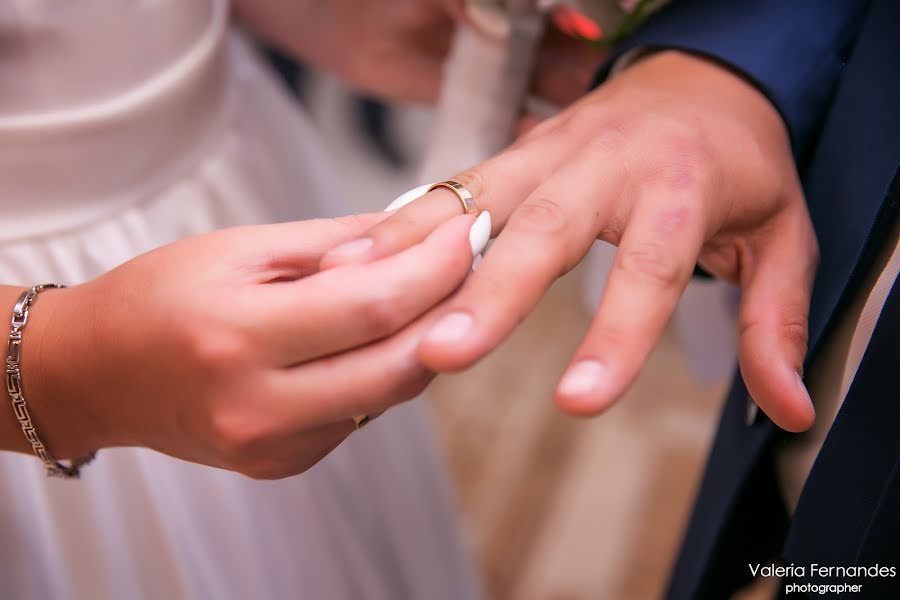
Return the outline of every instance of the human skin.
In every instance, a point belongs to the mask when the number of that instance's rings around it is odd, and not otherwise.
[[[816,416],[801,376],[806,349],[808,309],[818,250],[783,121],[765,97],[753,85],[712,61],[676,51],[663,51],[641,59],[555,117],[535,127],[504,152],[456,176],[493,215],[496,240],[477,272],[439,313],[442,318],[418,346],[421,362],[438,371],[464,370],[494,349],[524,318],[555,279],[578,264],[598,238],[618,246],[615,262],[593,323],[556,390],[556,402],[569,413],[592,416],[606,409],[628,389],[659,339],[698,263],[711,274],[741,286],[742,292],[739,320],[739,364],[750,395],[776,424],[789,431],[807,430]],[[446,190],[437,190],[399,210],[396,215],[363,234],[372,244],[354,255],[338,248],[323,259],[323,269],[387,256],[421,239],[436,225],[459,211],[457,200]]]
[[[434,375],[415,358],[415,349],[428,322],[417,319],[460,285],[472,262],[464,231],[473,219],[467,216],[449,229],[400,260],[387,261],[375,269],[355,267],[339,276],[315,274],[323,252],[368,228],[385,215],[236,229],[191,238],[146,254],[88,283],[39,295],[22,344],[24,388],[39,435],[57,459],[73,458],[107,446],[144,446],[185,459],[268,479],[302,472],[325,455],[351,432],[353,415],[375,414],[420,392]],[[405,102],[432,102],[438,97],[443,62],[457,15],[453,7],[433,0],[362,1],[237,0],[234,4],[240,18],[275,44],[369,92]],[[561,105],[580,94],[600,58],[598,53],[555,32],[545,41],[534,91]],[[0,449],[30,452],[15,419],[0,419]],[[0,305],[12,306],[23,288],[0,285]]]
[[[85,284],[38,294],[23,334],[21,365],[25,396],[39,435],[57,459],[78,457],[109,446],[142,446],[194,462],[237,471],[256,478],[278,478],[302,472],[320,460],[354,430],[354,415],[375,415],[418,394],[435,375],[418,361],[415,350],[430,320],[419,318],[451,294],[471,271],[473,253],[468,236],[475,217],[461,216],[438,228],[426,241],[383,260],[319,273],[317,266],[326,249],[356,236],[386,216],[384,214],[228,229],[179,241],[140,256]],[[0,448],[27,453],[31,450],[11,413],[0,419]],[[0,303],[11,308],[23,288],[0,285]]]
[[[235,0],[234,4],[237,15],[252,28],[285,51],[313,65],[335,74],[354,87],[382,98],[404,102],[434,103],[438,98],[445,59],[450,46],[455,22],[471,22],[460,0],[331,0],[327,2],[315,0]],[[600,52],[551,28],[539,50],[532,92],[545,100],[563,107],[584,92],[601,59]]]

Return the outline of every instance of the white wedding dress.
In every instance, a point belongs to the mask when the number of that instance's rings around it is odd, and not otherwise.
[[[238,36],[229,33],[226,0],[0,0],[0,283],[26,286],[40,282],[76,283],[92,278],[137,254],[182,237],[230,225],[301,219],[339,213],[330,170],[310,125]],[[0,452],[0,599],[206,599],[467,599],[479,594],[459,541],[447,481],[423,409],[413,403],[396,408],[350,439],[307,474],[278,482],[257,482],[229,472],[194,465],[141,449],[104,449],[78,482],[48,479],[35,457]]]

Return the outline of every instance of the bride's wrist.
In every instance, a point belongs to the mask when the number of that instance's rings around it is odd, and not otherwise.
[[[73,373],[83,354],[91,352],[90,344],[79,331],[87,315],[80,315],[67,309],[71,300],[78,295],[77,288],[49,290],[40,294],[30,309],[27,326],[21,330],[20,378],[22,391],[35,431],[54,459],[61,460],[82,457],[104,446],[111,445],[91,401],[90,386]],[[4,391],[5,402],[0,409],[0,418],[3,422],[3,442],[6,449],[31,453],[31,445],[25,438],[12,407],[8,391]],[[3,286],[0,300],[3,313],[9,316],[22,289]]]

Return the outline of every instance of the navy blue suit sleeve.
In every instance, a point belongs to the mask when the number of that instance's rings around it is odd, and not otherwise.
[[[614,60],[632,48],[678,49],[710,57],[742,74],[767,96],[782,116],[788,128],[795,156],[801,159],[816,137],[818,127],[829,104],[843,65],[852,47],[864,12],[868,4],[867,0],[674,0],[653,16],[617,47],[598,75],[596,84],[605,79]]]

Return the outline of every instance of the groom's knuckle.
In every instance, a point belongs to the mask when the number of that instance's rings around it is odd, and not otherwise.
[[[781,324],[782,335],[788,342],[796,347],[806,349],[808,342],[808,327],[806,314],[795,311],[791,311],[782,319]]]
[[[629,140],[627,132],[627,124],[620,121],[611,121],[602,124],[594,130],[588,141],[588,146],[602,151],[609,154],[621,152],[626,146]]]
[[[510,149],[519,149],[531,142],[559,132],[565,125],[568,121],[570,117],[566,115],[557,115],[559,116],[547,119],[539,123],[526,133],[518,138],[510,147]]]
[[[575,107],[571,112],[565,124],[568,133],[583,136],[585,132],[596,132],[604,129],[609,125],[615,123],[621,123],[626,117],[619,112],[611,109],[604,103],[592,102]]]
[[[661,288],[670,288],[679,284],[683,277],[685,269],[667,246],[657,241],[643,241],[627,247],[620,248],[614,265],[616,269],[630,277]]]
[[[569,225],[569,220],[565,211],[559,203],[548,195],[541,194],[530,198],[525,202],[513,213],[508,226],[514,230],[529,234],[557,235],[567,230]]]
[[[675,127],[669,126],[668,130],[661,134],[656,157],[652,162],[653,178],[667,188],[674,191],[687,191],[706,188],[715,183],[717,172],[714,155],[708,144],[695,133],[682,130],[683,124]]]

